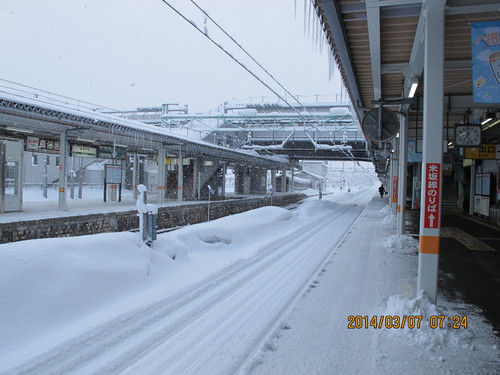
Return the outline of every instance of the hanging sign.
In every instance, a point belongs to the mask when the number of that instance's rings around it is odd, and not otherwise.
[[[97,148],[93,147],[86,146],[72,145],[71,148],[71,156],[95,158],[97,157]]]
[[[424,228],[438,228],[439,222],[440,198],[441,163],[427,163],[425,169],[425,182],[424,221]]]
[[[52,139],[36,137],[28,136],[26,138],[25,151],[38,152],[53,153],[55,154],[60,152],[60,141],[56,139]]]
[[[496,144],[484,144],[480,147],[476,148],[465,148],[464,157],[468,159],[500,159],[500,145]]]
[[[471,23],[471,30],[472,54],[472,65],[473,100],[477,103],[500,103],[500,21],[493,21],[494,22]]]

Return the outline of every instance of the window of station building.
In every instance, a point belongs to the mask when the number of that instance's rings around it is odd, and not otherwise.
[[[57,155],[55,161],[55,166],[58,167],[59,167],[60,159],[59,155],[58,157]]]
[[[32,153],[32,166],[37,166],[38,164],[38,155],[34,153]]]

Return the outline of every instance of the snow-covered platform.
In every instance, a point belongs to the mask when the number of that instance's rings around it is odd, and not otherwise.
[[[312,198],[293,211],[277,207],[266,207],[161,234],[152,249],[142,244],[137,233],[108,233],[82,237],[34,240],[0,245],[0,294],[2,318],[0,324],[0,374],[86,374],[90,373],[153,374],[292,374],[494,374],[499,367],[498,339],[478,308],[441,292],[436,306],[416,292],[417,241],[410,236],[395,236],[395,218],[389,213],[386,198],[373,197],[374,191],[353,191]],[[460,317],[457,328],[447,327],[447,317]],[[435,326],[444,321],[442,329]]]
[[[416,291],[418,242],[410,236],[395,236],[395,217],[389,214],[387,200],[376,197],[368,205],[349,231],[344,240],[334,251],[301,297],[264,344],[260,353],[247,368],[252,375],[311,374],[498,374],[500,369],[499,340],[477,306],[465,303],[461,297],[462,290],[450,290],[450,283],[441,283],[437,306],[432,304]],[[395,328],[395,319],[400,318],[400,326],[405,316],[423,316],[419,326],[409,327],[406,320],[406,328]],[[453,328],[453,317],[467,318],[468,327]],[[414,219],[419,219],[415,214],[409,216],[407,228],[415,227]],[[439,325],[440,317],[444,318],[443,328],[431,328],[430,323]],[[442,245],[446,254],[452,244],[444,240]],[[489,297],[499,302],[498,291]],[[451,224],[449,219],[444,224]]]
[[[67,211],[59,211],[52,207],[56,204],[55,200],[43,202],[38,201],[27,204],[24,211],[4,214],[0,215],[0,243],[6,243],[34,239],[88,235],[100,233],[119,232],[138,229],[139,221],[135,204],[131,202],[131,197],[127,197],[123,202],[113,201],[105,203],[98,199],[76,200],[71,201]],[[157,223],[160,230],[172,229],[205,221],[239,213],[267,205],[284,206],[296,203],[305,198],[304,194],[285,193],[273,197],[267,196],[230,196],[223,200],[208,201],[168,201],[158,206]]]

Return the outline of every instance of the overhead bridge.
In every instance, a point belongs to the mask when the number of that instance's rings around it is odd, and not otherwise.
[[[357,122],[352,116],[349,105],[334,103],[316,103],[300,107],[291,107],[283,105],[260,105],[250,104],[235,106],[224,106],[224,113],[192,115],[164,112],[161,118],[161,124],[165,127],[172,129],[179,129],[184,128],[199,132],[200,138],[212,143],[224,145],[236,149],[257,151],[262,155],[286,155],[293,160],[345,160],[372,161],[365,138]]]

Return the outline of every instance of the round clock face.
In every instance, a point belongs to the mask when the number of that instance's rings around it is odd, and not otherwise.
[[[481,146],[481,125],[457,125],[455,128],[455,144],[458,146]]]

